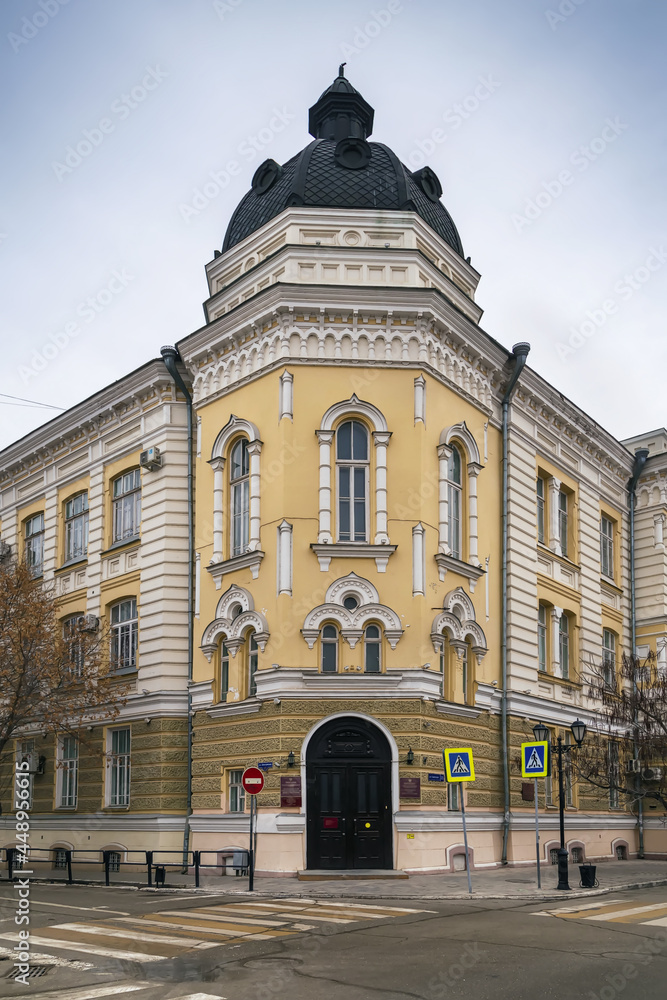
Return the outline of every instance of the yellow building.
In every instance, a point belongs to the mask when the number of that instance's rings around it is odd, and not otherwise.
[[[259,798],[258,871],[271,874],[323,869],[455,870],[463,865],[460,795],[464,795],[475,867],[533,861],[533,810],[514,758],[538,720],[559,734],[579,716],[595,720],[585,683],[589,663],[613,663],[630,642],[627,482],[633,471],[632,453],[526,366],[527,344],[507,351],[484,331],[475,297],[480,276],[469,261],[430,167],[411,173],[385,144],[370,141],[374,112],[341,71],[310,111],[311,144],[285,164],[263,162],[229,224],[222,251],[207,266],[206,324],[163,353],[169,368],[152,361],[143,404],[136,384],[143,370],[92,399],[99,412],[126,398],[126,428],[97,427],[95,456],[67,466],[56,443],[86,421],[85,403],[2,453],[3,539],[23,549],[44,526],[45,574],[72,581],[60,590],[69,613],[111,616],[128,599],[136,628],[135,691],[124,713],[132,775],[122,813],[108,796],[66,818],[57,799],[37,816],[53,843],[78,844],[84,816],[92,850],[178,849],[184,838],[208,857],[248,845],[248,802],[239,781],[244,767],[260,764],[267,778]],[[614,858],[637,853],[636,820],[624,805],[567,779],[568,842],[573,859]],[[91,548],[83,569],[66,559],[67,503],[89,489]],[[464,789],[443,781],[442,749],[471,746],[477,779]],[[115,537],[114,506],[126,489],[142,493],[142,525],[128,542]],[[545,860],[557,847],[557,799],[548,780],[541,804]],[[188,410],[193,421],[194,502],[189,516],[187,487]],[[658,649],[667,642],[667,597],[650,619]],[[26,479],[25,466],[49,441],[42,478]],[[666,854],[656,823],[647,818],[646,851]],[[654,551],[655,572],[667,572],[663,547]],[[188,557],[192,553],[192,615],[188,615]],[[142,457],[157,445],[159,461]]]

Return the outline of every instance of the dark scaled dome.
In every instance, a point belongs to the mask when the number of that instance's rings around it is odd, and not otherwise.
[[[442,188],[436,175],[428,166],[412,173],[385,144],[367,141],[373,126],[374,111],[344,76],[344,63],[335,80],[309,111],[309,130],[315,140],[282,166],[270,159],[261,164],[253,177],[251,189],[240,202],[232,217],[224,239],[223,252],[233,247],[287,208],[293,206],[416,212],[450,247],[463,257],[463,249],[456,227],[440,199]]]

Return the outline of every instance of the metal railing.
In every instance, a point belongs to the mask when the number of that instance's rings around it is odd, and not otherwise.
[[[195,851],[187,852],[185,865],[183,852],[179,850],[126,851],[108,849],[98,853],[83,849],[52,848],[48,849],[33,849],[25,860],[17,848],[6,848],[4,862],[0,858],[0,872],[6,865],[6,881],[13,881],[26,871],[35,876],[48,878],[53,881],[61,881],[67,884],[104,881],[105,887],[117,882],[127,884],[128,878],[112,878],[112,875],[141,870],[145,871],[145,879],[134,879],[129,883],[157,888],[166,887],[167,871],[179,875],[178,886],[187,886],[190,882],[183,882],[182,878],[193,878],[195,888],[199,888],[201,873],[226,876],[230,868],[237,875],[246,875],[248,871],[248,851],[243,849],[231,849],[219,851]],[[89,878],[74,878],[74,868],[87,869]],[[42,876],[37,867],[42,865],[49,866],[51,872]],[[213,856],[213,864],[205,858]],[[170,860],[169,856],[176,856],[177,860]],[[98,872],[99,878],[91,877]],[[137,860],[129,859],[136,856]]]

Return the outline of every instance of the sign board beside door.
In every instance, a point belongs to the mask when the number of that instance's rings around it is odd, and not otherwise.
[[[280,783],[281,783],[280,792],[280,808],[302,807],[302,801],[301,777],[296,775],[289,776],[281,776]]]

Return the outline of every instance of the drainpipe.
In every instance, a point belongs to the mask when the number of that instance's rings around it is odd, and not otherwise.
[[[648,449],[636,449],[632,476],[627,485],[629,497],[630,549],[631,646],[631,651],[633,666],[633,687],[636,692],[637,686],[635,657],[636,647],[636,598],[635,575],[635,521],[636,489],[637,483],[649,455]],[[638,856],[641,860],[644,856],[644,836],[643,801],[639,793],[641,784],[640,775],[636,773],[635,780],[638,808],[637,812],[638,832]],[[633,740],[633,758],[638,761],[639,755],[635,729]],[[638,720],[636,702],[635,700],[635,725]]]
[[[193,624],[195,579],[194,574],[194,503],[193,480],[193,408],[191,395],[177,368],[177,361],[181,360],[177,349],[172,346],[163,346],[160,352],[165,365],[174,382],[185,398],[187,407],[188,468],[187,477],[188,531],[188,566],[189,572],[188,595],[188,662],[187,715],[188,724],[187,737],[187,794],[183,841],[183,868],[187,871],[190,836],[190,818],[192,811],[192,756],[193,734],[191,685],[193,678]]]
[[[501,729],[503,780],[503,835],[501,865],[507,865],[507,852],[510,818],[510,797],[508,745],[507,694],[507,603],[508,518],[508,418],[510,401],[518,379],[525,365],[530,348],[529,343],[519,343],[513,346],[514,369],[502,400],[502,571],[501,638]]]

